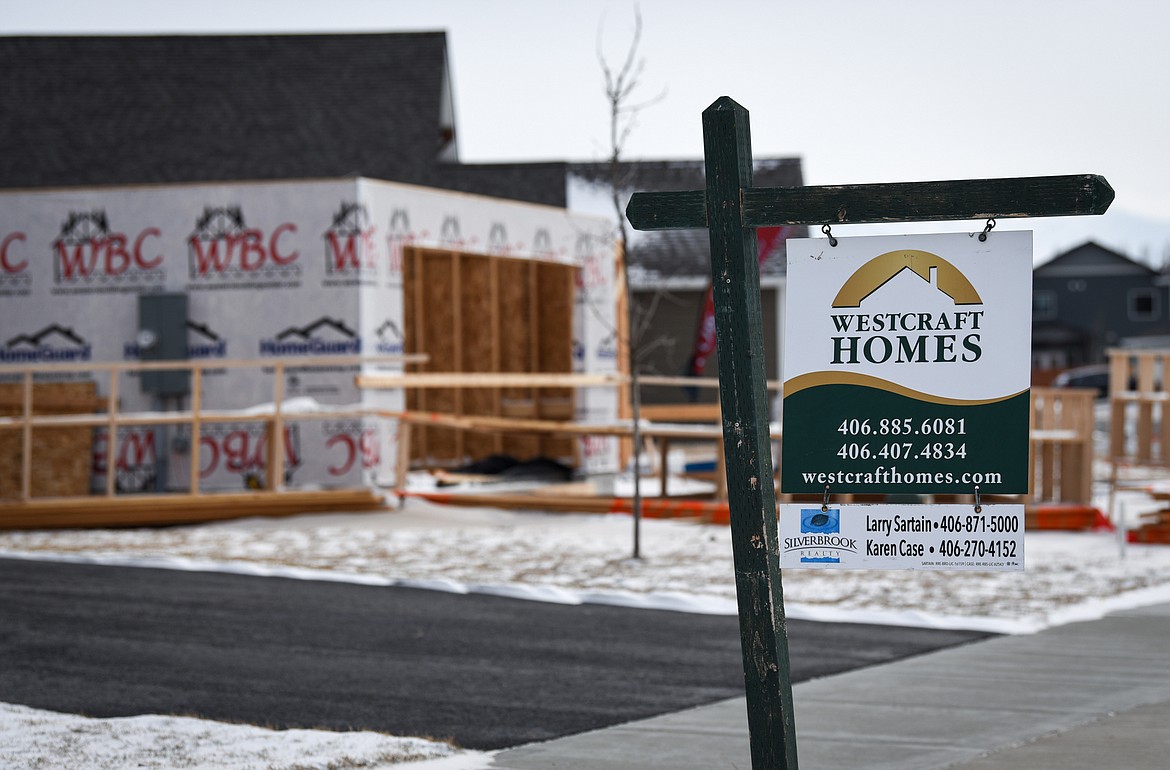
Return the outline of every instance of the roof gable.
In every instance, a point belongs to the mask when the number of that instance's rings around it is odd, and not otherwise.
[[[1117,252],[1102,246],[1092,241],[1088,241],[1055,257],[1034,269],[1034,277],[1043,278],[1091,277],[1112,276],[1153,276],[1157,272]]]

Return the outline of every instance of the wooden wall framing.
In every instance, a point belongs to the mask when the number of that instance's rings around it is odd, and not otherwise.
[[[326,358],[231,360],[232,359],[61,364],[45,363],[0,367],[0,374],[19,376],[20,382],[0,385],[0,462],[4,470],[0,475],[0,507],[12,499],[26,507],[35,496],[73,503],[82,498],[89,499],[89,480],[93,428],[106,427],[106,456],[118,456],[118,426],[139,425],[188,425],[191,446],[198,446],[202,424],[233,422],[264,422],[266,426],[269,447],[264,492],[283,492],[283,428],[287,420],[364,418],[372,413],[360,408],[287,414],[283,412],[285,368],[294,362],[296,366],[374,363],[411,363],[425,360],[425,356],[333,356]],[[203,407],[201,397],[203,372],[209,368],[273,369],[272,410],[209,411]],[[143,413],[120,413],[119,378],[130,371],[190,370],[192,378],[192,394],[189,410]],[[75,375],[80,372],[108,376],[107,395],[98,397],[93,380],[61,383],[34,383],[34,375]],[[160,496],[167,499],[204,497],[199,487],[199,452],[190,452],[190,491]],[[111,500],[117,497],[116,474],[107,471],[104,498]]]
[[[407,247],[404,253],[404,332],[406,353],[427,353],[428,363],[412,367],[413,372],[568,373],[572,371],[574,297],[578,268],[565,264],[446,250]],[[572,420],[576,408],[573,388],[502,387],[485,389],[443,388],[408,390],[407,409],[462,415],[557,420]],[[426,465],[455,466],[493,454],[506,453],[523,460],[541,455],[574,465],[577,461],[574,441],[566,437],[474,432],[432,425],[415,432],[411,442],[412,460]]]

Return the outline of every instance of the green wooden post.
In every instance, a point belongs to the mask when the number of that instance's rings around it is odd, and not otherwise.
[[[797,770],[797,757],[789,659],[779,563],[775,492],[773,487],[755,228],[767,226],[926,221],[1104,214],[1115,195],[1103,176],[1089,175],[789,188],[753,188],[748,111],[724,96],[703,113],[707,184],[705,191],[635,193],[625,211],[630,222],[638,231],[709,227],[725,453],[753,770]]]
[[[762,331],[756,231],[743,225],[741,191],[752,187],[752,165],[748,112],[726,96],[703,113],[706,166],[706,205],[710,242],[725,455],[752,762],[754,768],[797,770],[797,755],[788,648],[783,606]]]

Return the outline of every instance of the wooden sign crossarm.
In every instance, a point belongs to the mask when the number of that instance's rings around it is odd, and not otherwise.
[[[990,219],[1103,214],[1115,198],[1113,189],[1101,175],[1086,174],[1058,176],[776,188],[747,188],[741,190],[743,227]],[[634,193],[627,208],[627,217],[636,230],[701,229],[708,226],[704,191]]]

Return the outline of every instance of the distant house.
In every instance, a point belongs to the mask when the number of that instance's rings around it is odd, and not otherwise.
[[[1035,269],[1033,275],[1032,340],[1033,367],[1043,380],[1043,372],[1051,372],[1077,366],[1106,363],[1106,349],[1124,344],[1140,344],[1141,340],[1170,335],[1170,304],[1163,275],[1121,254],[1091,241],[1059,255]]]

